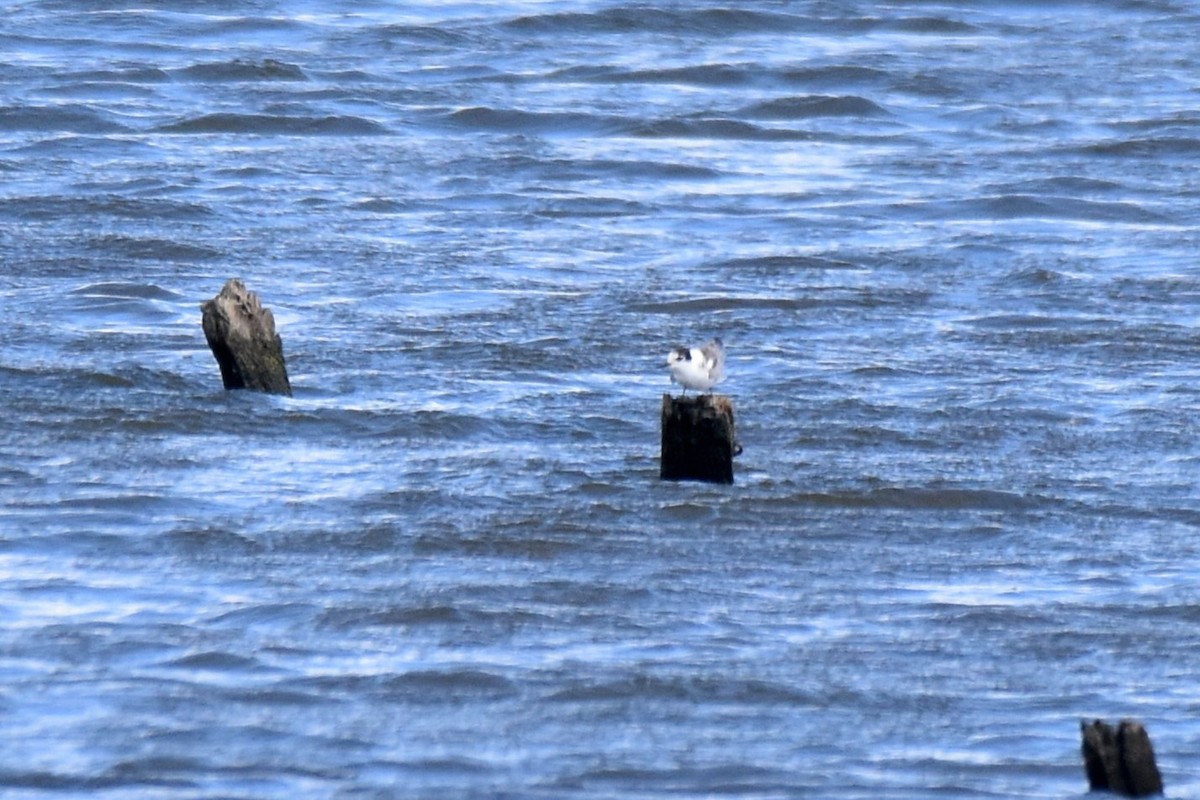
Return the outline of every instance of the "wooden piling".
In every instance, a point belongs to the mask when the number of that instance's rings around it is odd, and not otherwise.
[[[292,392],[287,374],[280,335],[276,334],[273,313],[262,306],[258,295],[248,290],[240,279],[230,279],[218,295],[202,304],[202,325],[209,345],[219,365],[224,385],[227,390],[244,389],[291,396]]]
[[[1089,786],[1092,791],[1102,790],[1128,797],[1142,797],[1163,794],[1163,784],[1148,734],[1142,724],[1134,720],[1124,719],[1114,728],[1100,719],[1090,722],[1081,720],[1082,749]]]
[[[664,393],[662,407],[662,434],[660,478],[664,480],[691,480],[733,484],[733,457],[741,450],[736,441],[732,400],[725,396],[701,395],[690,397],[674,397]]]

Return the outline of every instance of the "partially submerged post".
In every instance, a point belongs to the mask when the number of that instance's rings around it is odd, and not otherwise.
[[[1148,734],[1141,723],[1129,719],[1121,720],[1117,729],[1099,719],[1089,722],[1081,721],[1082,749],[1090,790],[1104,790],[1128,797],[1140,797],[1163,794],[1163,785]]]
[[[664,480],[694,480],[729,484],[733,483],[733,458],[741,449],[736,443],[732,400],[725,396],[703,395],[691,397],[674,397],[664,393],[662,407],[662,437],[660,478]]]
[[[257,295],[247,289],[240,279],[230,279],[218,295],[202,304],[202,325],[209,345],[219,365],[224,385],[227,390],[244,388],[268,393],[292,396],[292,392],[286,370],[281,339],[276,332],[271,310],[263,307]]]

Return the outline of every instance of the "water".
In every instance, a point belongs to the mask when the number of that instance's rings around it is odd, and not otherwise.
[[[0,402],[0,714],[0,782],[6,797],[1080,798],[1079,718],[1137,716],[1149,726],[1170,797],[1200,797],[1200,635],[1196,354],[1200,20],[1191,4],[1161,0],[1075,4],[859,2],[427,4],[40,1],[8,6],[0,30]],[[732,488],[657,481],[658,414],[669,347],[724,336],[743,452]],[[225,393],[199,326],[199,304],[238,275],[276,312],[295,398]]]

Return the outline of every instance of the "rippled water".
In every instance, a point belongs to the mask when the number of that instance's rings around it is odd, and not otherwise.
[[[0,565],[0,784],[6,797],[1082,797],[1078,718],[1136,716],[1149,726],[1170,797],[1200,796],[1200,608],[1196,437],[1200,216],[1200,14],[1172,0],[1041,4],[941,2],[534,3],[39,2],[7,5],[0,31]],[[723,335],[743,446],[732,488],[658,482],[658,416],[668,347]],[[199,326],[199,303],[240,275],[277,315],[295,398],[225,392]]]

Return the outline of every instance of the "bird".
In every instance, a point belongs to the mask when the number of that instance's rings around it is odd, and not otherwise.
[[[672,382],[681,384],[684,395],[688,387],[700,391],[709,391],[718,383],[724,380],[725,351],[722,340],[718,336],[701,347],[675,347],[667,356],[667,364]]]

